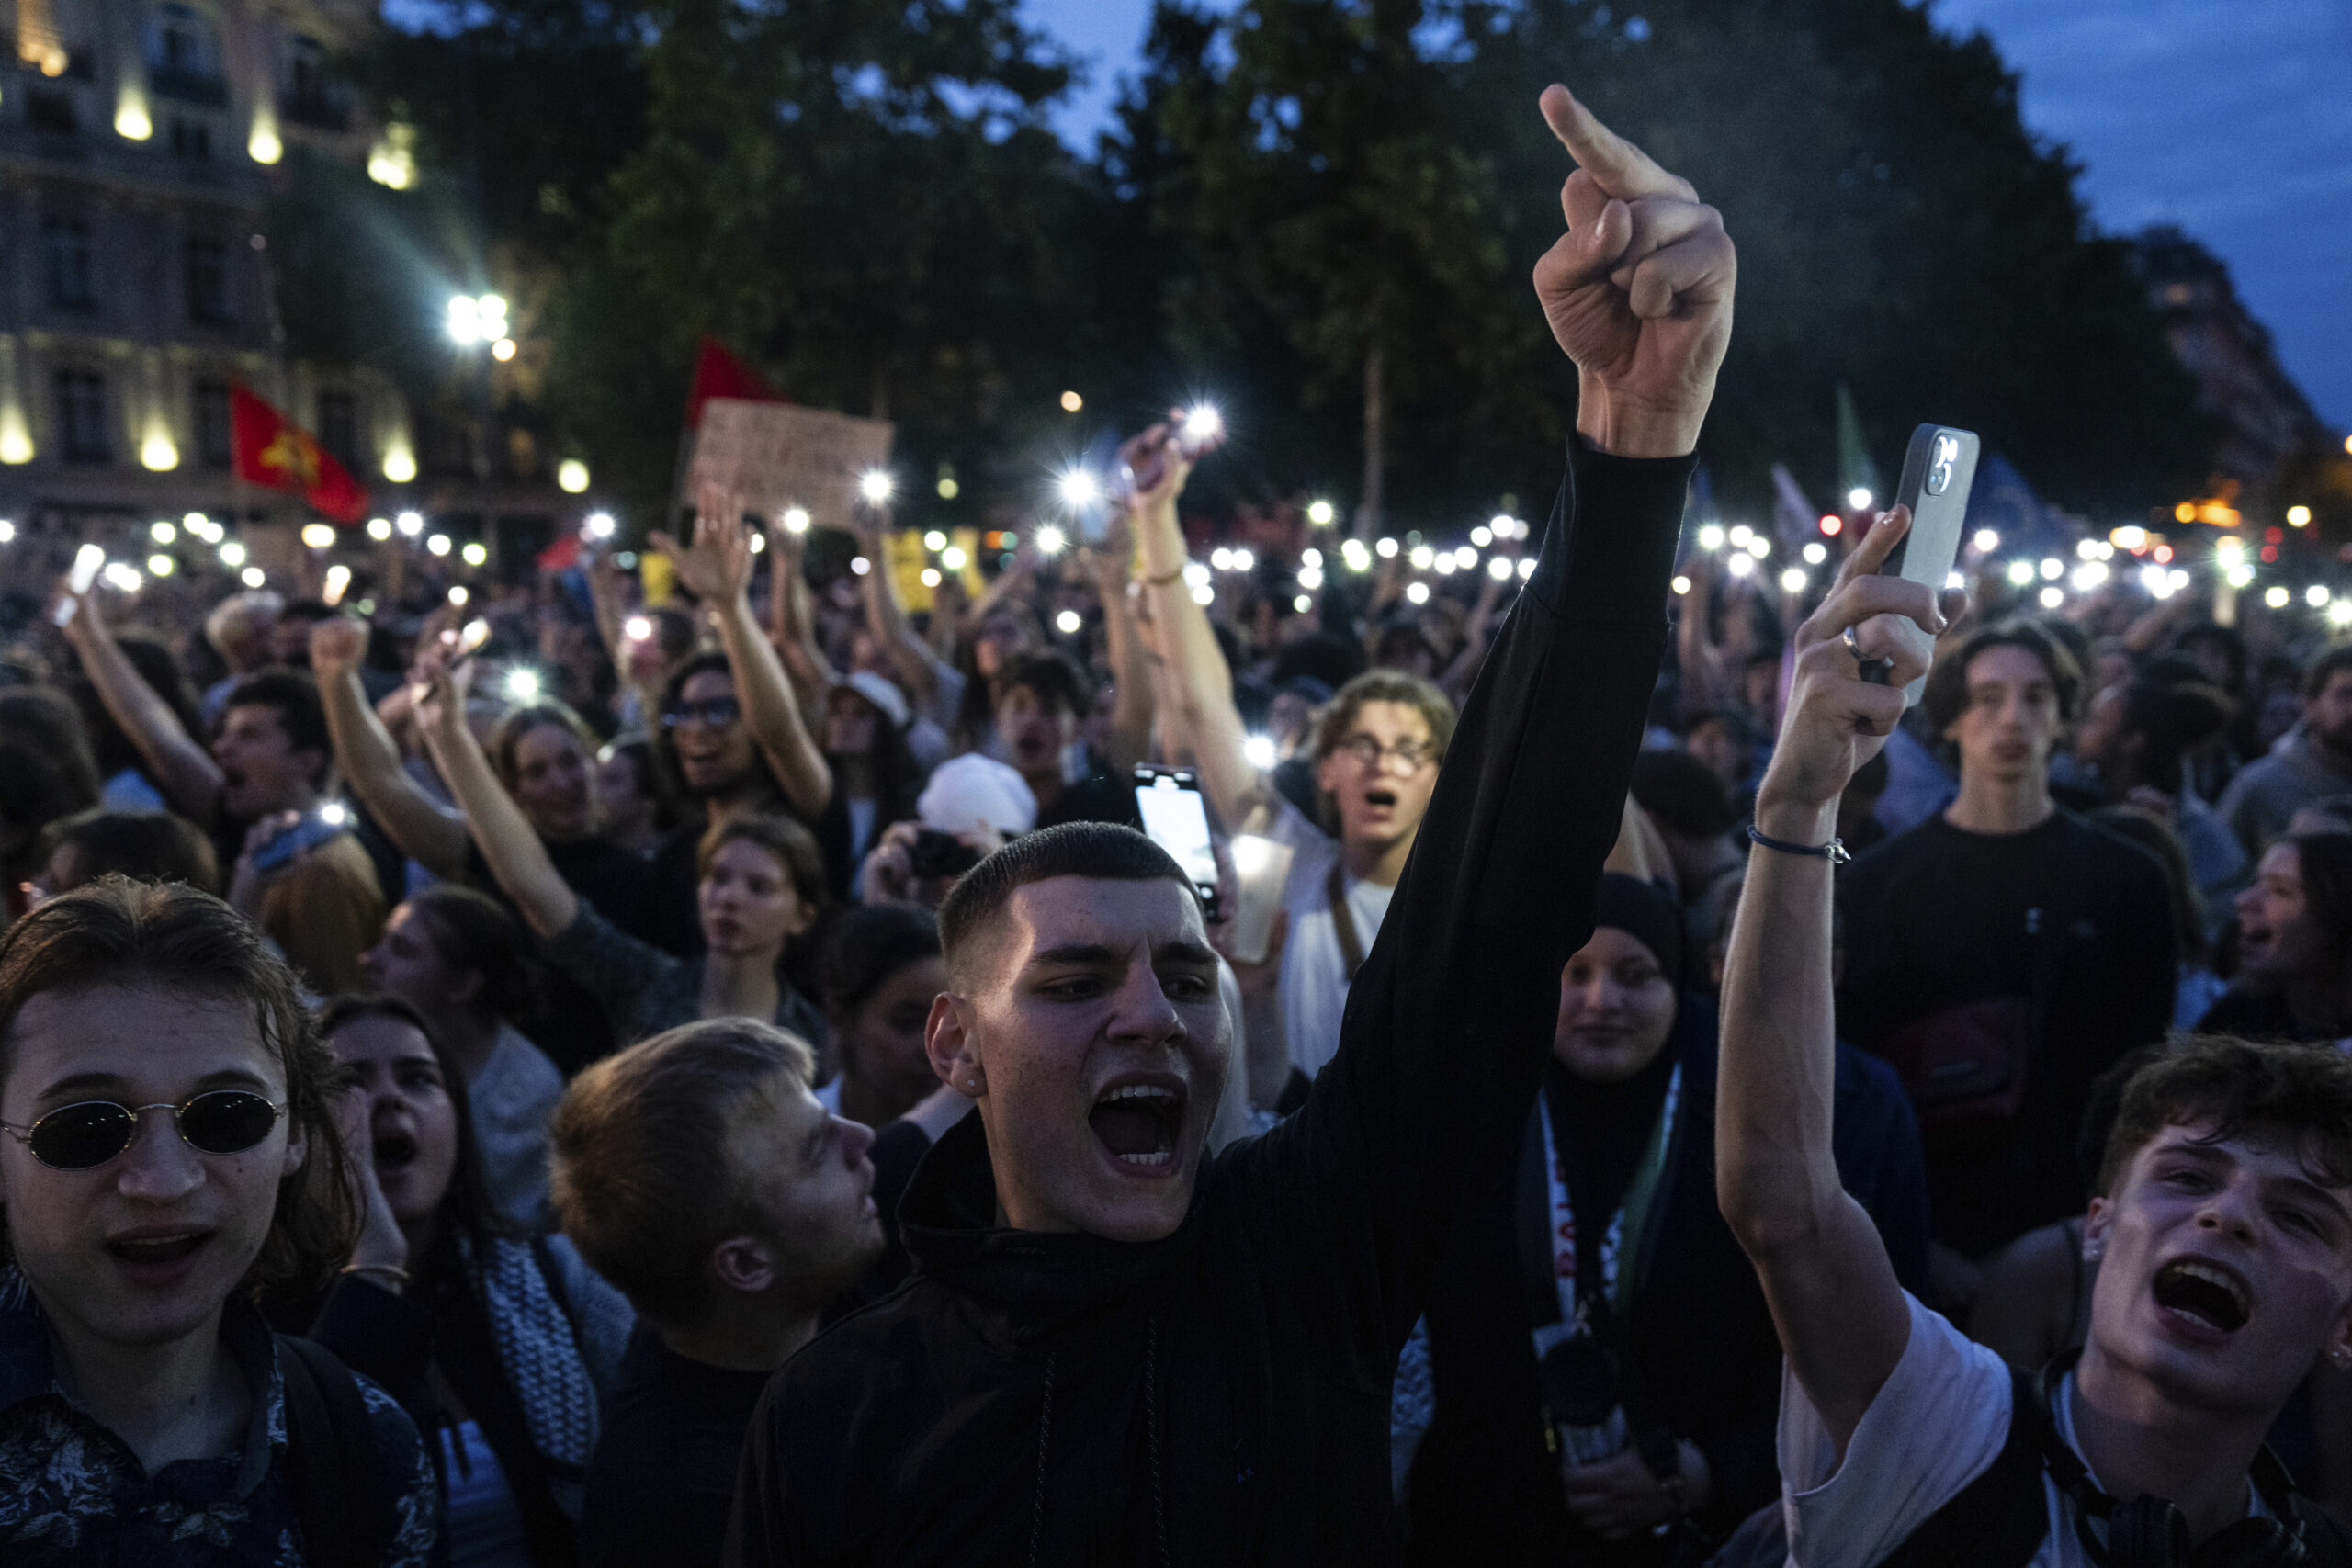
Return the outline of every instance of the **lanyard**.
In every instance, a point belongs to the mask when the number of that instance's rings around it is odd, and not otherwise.
[[[1679,1101],[1683,1066],[1676,1064],[1651,1137],[1618,1211],[1611,1217],[1600,1248],[1600,1292],[1617,1314],[1623,1315],[1639,1267],[1627,1267],[1625,1239],[1630,1231],[1637,1252],[1661,1181]],[[1586,1318],[1578,1301],[1576,1216],[1555,1135],[1548,1097],[1539,1100],[1544,1143],[1544,1163],[1549,1187],[1550,1242],[1562,1325],[1581,1326]]]

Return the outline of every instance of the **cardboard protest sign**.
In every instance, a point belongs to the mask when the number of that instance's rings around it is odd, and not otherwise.
[[[704,483],[715,483],[741,493],[747,509],[773,518],[790,507],[805,508],[816,525],[847,529],[861,504],[856,485],[863,472],[887,466],[895,428],[891,423],[789,404],[713,397],[703,405],[685,494],[691,498]]]

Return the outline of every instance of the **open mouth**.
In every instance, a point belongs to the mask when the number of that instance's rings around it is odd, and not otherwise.
[[[122,1238],[106,1244],[108,1253],[127,1264],[147,1266],[169,1265],[179,1262],[192,1256],[211,1238],[211,1232],[200,1230]]]
[[[2179,1258],[2160,1268],[2152,1284],[2157,1305],[2222,1333],[2233,1333],[2244,1326],[2250,1317],[2251,1304],[2249,1289],[2230,1271],[2194,1258]]]
[[[1122,1165],[1144,1173],[1173,1168],[1185,1109],[1182,1091],[1158,1084],[1130,1083],[1105,1090],[1090,1111],[1090,1123],[1099,1142]]]
[[[1367,804],[1374,807],[1384,809],[1393,809],[1397,803],[1395,792],[1387,789],[1374,789],[1365,792],[1364,798]]]
[[[410,1134],[395,1131],[378,1135],[372,1142],[372,1151],[375,1167],[379,1175],[402,1170],[415,1158],[418,1148],[416,1139]]]

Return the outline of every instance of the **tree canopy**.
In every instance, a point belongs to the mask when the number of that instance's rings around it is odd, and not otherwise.
[[[1533,108],[1542,85],[1560,79],[1720,207],[1741,254],[1738,323],[1702,450],[1728,503],[1760,510],[1775,460],[1826,493],[1838,467],[1837,386],[1847,384],[1878,466],[1893,472],[1911,424],[1925,419],[1975,427],[2054,501],[2116,513],[2177,499],[2204,476],[2214,440],[2120,243],[2089,224],[2068,158],[2023,127],[2015,78],[1983,35],[1956,39],[1905,0],[1644,0],[1638,15],[1589,0],[1159,0],[1143,62],[1094,150],[1069,150],[1047,121],[1077,70],[1008,0],[674,0],[639,9],[584,0],[482,0],[459,31],[392,37],[369,76],[455,181],[478,255],[544,333],[543,414],[636,509],[666,496],[688,366],[702,333],[726,340],[797,400],[897,420],[914,505],[971,519],[1037,505],[1046,474],[1097,437],[1203,389],[1226,401],[1238,439],[1216,477],[1220,493],[1385,501],[1391,527],[1444,525],[1549,488],[1574,412],[1574,385],[1533,305],[1527,272],[1559,231],[1558,187],[1571,166]],[[931,466],[958,473],[960,500],[933,502]]]

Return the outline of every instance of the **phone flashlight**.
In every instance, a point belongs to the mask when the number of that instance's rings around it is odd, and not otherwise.
[[[1220,438],[1226,433],[1220,411],[1214,405],[1204,402],[1194,406],[1186,412],[1182,423],[1180,434],[1182,444],[1189,456],[1196,455],[1205,446]]]
[[[653,627],[650,617],[642,615],[631,615],[624,622],[624,636],[630,641],[640,642],[647,640],[652,636]]]
[[[329,567],[324,576],[322,593],[324,603],[331,606],[338,605],[349,588],[352,577],[351,570],[346,564],[337,563]]]

